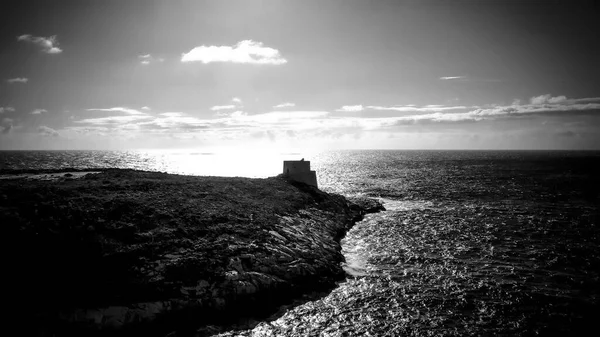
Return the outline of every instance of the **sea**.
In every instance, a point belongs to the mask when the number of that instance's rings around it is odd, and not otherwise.
[[[39,169],[93,169],[111,167],[139,169],[193,175],[268,177],[282,172],[282,160],[309,160],[322,190],[349,196],[361,195],[383,200],[386,211],[368,215],[348,232],[342,242],[347,278],[329,293],[290,309],[282,315],[259,323],[253,329],[223,333],[222,336],[584,336],[598,336],[600,316],[600,151],[413,151],[373,150],[278,153],[217,153],[184,150],[176,151],[0,151],[0,171]]]

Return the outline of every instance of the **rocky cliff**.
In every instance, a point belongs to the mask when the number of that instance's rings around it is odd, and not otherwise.
[[[351,202],[339,195],[327,194],[307,185],[288,182],[281,178],[258,179],[184,176],[128,170],[107,170],[97,174],[90,174],[76,180],[68,174],[55,181],[16,179],[4,180],[0,186],[0,221],[4,231],[4,246],[10,252],[4,274],[9,282],[4,291],[13,314],[12,321],[23,333],[40,335],[119,334],[143,333],[152,336],[161,336],[173,331],[183,335],[202,326],[234,323],[238,317],[260,317],[272,313],[275,308],[307,293],[330,288],[343,276],[339,239],[367,211],[376,211],[382,208],[377,202],[356,200]]]

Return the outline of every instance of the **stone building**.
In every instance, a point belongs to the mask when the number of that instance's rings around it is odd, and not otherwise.
[[[291,180],[301,182],[318,188],[317,180],[315,171],[310,170],[310,161],[305,161],[303,159],[299,161],[284,161],[283,166],[283,175],[287,178]]]

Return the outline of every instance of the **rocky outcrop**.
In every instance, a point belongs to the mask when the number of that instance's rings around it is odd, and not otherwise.
[[[351,210],[355,211],[362,215],[370,213],[375,213],[386,210],[380,201],[373,199],[365,197],[353,196],[355,197],[349,197],[348,199]]]
[[[18,253],[8,266],[9,291],[21,295],[10,303],[17,322],[23,321],[22,328],[44,335],[139,333],[162,335],[174,330],[193,331],[203,324],[229,324],[239,317],[268,315],[276,308],[308,292],[330,288],[343,277],[339,239],[365,212],[379,209],[376,202],[356,200],[351,203],[342,196],[324,193],[308,185],[288,182],[280,178],[258,179],[181,176],[128,170],[108,170],[76,180],[60,181],[37,181],[9,180],[0,187],[0,221],[7,232],[5,246]]]

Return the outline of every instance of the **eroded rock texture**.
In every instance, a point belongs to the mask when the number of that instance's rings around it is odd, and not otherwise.
[[[13,322],[28,334],[49,335],[125,333],[142,332],[148,335],[162,335],[175,329],[192,331],[203,324],[226,324],[237,317],[267,314],[276,307],[311,291],[330,288],[343,277],[339,239],[367,210],[376,211],[380,207],[369,201],[348,202],[344,197],[325,193],[307,185],[290,183],[280,178],[257,179],[183,176],[127,170],[108,170],[76,180],[47,181],[7,180],[0,187],[0,221],[5,232],[4,243],[11,253],[6,272],[9,284],[5,291],[14,315]]]

